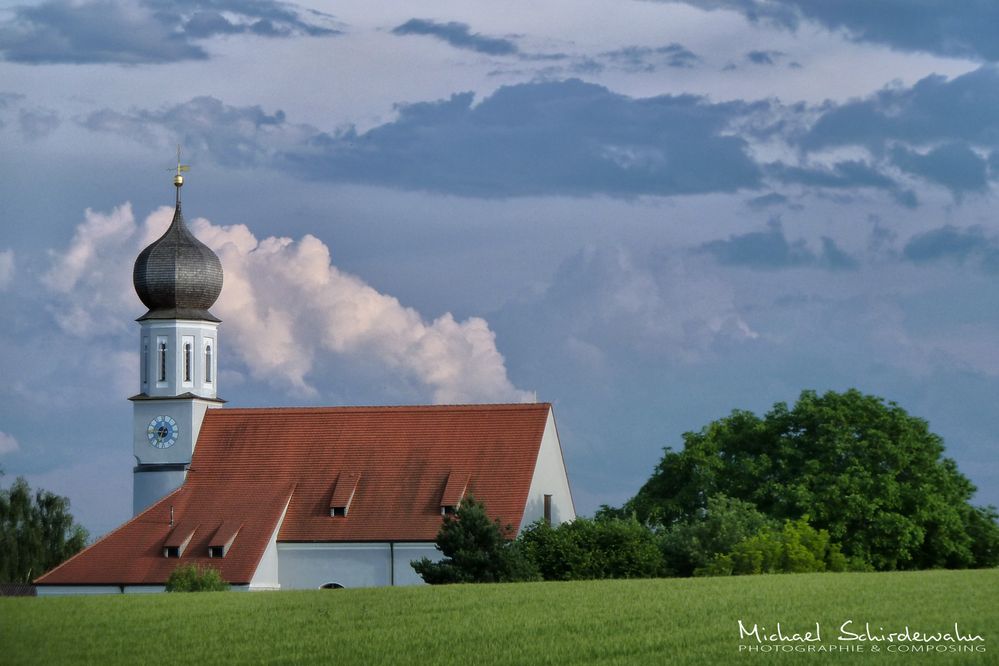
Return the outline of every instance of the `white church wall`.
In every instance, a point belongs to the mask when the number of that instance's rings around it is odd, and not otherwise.
[[[263,554],[249,585],[249,590],[271,590],[280,589],[280,564],[277,537],[282,525],[290,502],[289,498],[273,531]],[[240,536],[236,535],[237,542]]]
[[[159,593],[165,591],[165,585],[129,585],[124,587],[123,593],[127,594],[142,594]]]
[[[381,586],[391,585],[391,565],[389,547],[387,543],[279,543],[278,548],[280,556],[280,580],[282,589],[316,589],[327,583],[337,583],[347,588]]]
[[[38,596],[57,596],[111,594],[117,594],[121,592],[120,586],[98,586],[76,585],[58,586],[44,585],[40,585],[36,587]]]
[[[519,529],[523,530],[527,526],[544,517],[544,495],[551,495],[551,521],[553,526],[568,521],[574,520],[576,516],[553,413],[549,408],[547,420],[541,443],[522,521]]]
[[[422,584],[422,580],[409,565],[411,561],[425,556],[435,561],[440,559],[441,555],[432,544],[422,543],[278,543],[281,589],[316,589],[327,583],[337,583],[347,588]]]
[[[425,557],[435,562],[443,559],[443,555],[434,544],[422,543],[395,543],[394,548],[394,584],[398,586],[404,586],[425,584],[422,579],[411,566],[411,562]]]

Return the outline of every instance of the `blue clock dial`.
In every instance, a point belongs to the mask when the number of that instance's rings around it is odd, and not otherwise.
[[[166,416],[157,416],[147,425],[147,438],[151,446],[162,449],[168,448],[176,443],[179,433],[176,421],[172,417]]]

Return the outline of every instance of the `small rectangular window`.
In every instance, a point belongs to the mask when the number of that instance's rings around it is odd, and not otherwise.
[[[336,506],[332,507],[330,513],[331,517],[342,517],[346,516],[347,512],[347,506]]]
[[[441,511],[442,515],[453,515],[456,513],[457,507],[453,505],[445,505],[441,507]]]
[[[184,348],[184,382],[189,383],[192,381],[192,347],[191,343],[185,343]]]
[[[205,383],[212,384],[213,368],[213,357],[212,340],[208,339],[206,342],[204,351],[205,369]]]
[[[218,545],[220,546],[209,546],[209,557],[214,558],[220,558],[224,557],[224,546]]]
[[[163,382],[167,381],[167,345],[166,341],[161,339],[158,343],[158,381]]]
[[[180,558],[180,548],[175,546],[169,547],[164,547],[164,557],[169,558]]]

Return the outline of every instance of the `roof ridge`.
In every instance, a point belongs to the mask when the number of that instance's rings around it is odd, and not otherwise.
[[[378,411],[445,411],[449,410],[472,411],[500,411],[506,409],[550,408],[553,404],[549,402],[533,402],[531,403],[483,403],[416,405],[348,405],[261,407],[231,407],[209,410],[210,414],[260,412],[322,412],[341,411],[345,412]]]

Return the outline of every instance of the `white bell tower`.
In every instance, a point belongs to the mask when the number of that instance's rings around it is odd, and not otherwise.
[[[178,151],[178,164],[174,182],[176,189],[176,206],[172,223],[164,234],[140,253],[133,268],[133,282],[136,293],[149,311],[139,318],[140,392],[129,399],[133,402],[133,451],[136,461],[133,471],[133,515],[180,486],[186,477],[206,410],[225,403],[217,397],[218,328],[220,321],[208,311],[220,294],[223,281],[221,263],[213,251],[194,237],[185,224],[181,209],[180,192],[188,166],[180,164]]]

